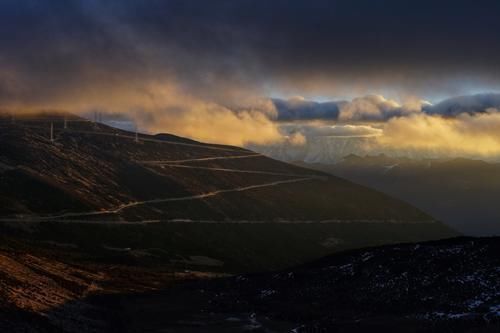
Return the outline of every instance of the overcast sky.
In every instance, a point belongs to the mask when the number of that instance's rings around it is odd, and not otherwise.
[[[48,98],[99,81],[99,85],[112,84],[116,80],[129,80],[139,87],[146,81],[168,79],[210,98],[227,98],[219,89],[224,88],[252,90],[273,97],[287,97],[299,94],[307,97],[350,98],[369,93],[379,93],[393,98],[409,95],[435,99],[462,94],[493,91],[500,86],[500,2],[483,0],[475,1],[326,0],[304,1],[282,0],[178,0],[119,1],[71,0],[3,0],[0,4],[0,69],[3,75],[0,81],[0,96],[3,100],[26,99]]]
[[[283,137],[279,122],[286,120],[332,120],[346,122],[387,122],[394,118],[406,118],[417,112],[426,112],[422,117],[443,113],[457,118],[461,112],[487,112],[486,118],[500,106],[500,99],[492,93],[500,93],[500,1],[421,0],[415,1],[387,0],[176,0],[1,0],[0,5],[0,108],[12,110],[57,108],[81,113],[95,109],[128,115],[143,129],[153,132],[168,131],[198,139],[243,145],[248,142],[263,144]],[[435,104],[449,97],[489,92],[481,98],[467,98],[430,109],[428,101]],[[495,138],[490,145],[500,145],[500,138]],[[468,123],[480,118],[461,118]]]

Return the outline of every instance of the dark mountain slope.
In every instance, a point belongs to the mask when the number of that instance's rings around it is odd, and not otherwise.
[[[152,136],[140,134],[137,141],[134,134],[69,116],[47,114],[36,119],[19,117],[13,123],[6,118],[1,120],[0,175],[0,199],[3,203],[0,212],[4,217],[23,214],[25,218],[41,215],[54,218],[127,220],[189,218],[220,220],[235,219],[351,220],[432,221],[430,217],[409,205],[358,185],[321,173],[279,162],[247,150],[235,147],[203,144],[169,135]],[[51,123],[54,129],[53,142],[49,139]],[[189,209],[191,203],[200,209]],[[67,128],[63,127],[66,117]]]
[[[457,234],[416,208],[381,193],[330,175],[280,162],[238,147],[205,144],[168,135],[152,136],[127,132],[65,114],[47,114],[34,117],[3,118],[0,122],[0,222],[15,233],[22,229],[21,238],[44,244],[70,244],[91,253],[94,258],[107,258],[112,248],[122,249],[126,257],[138,252],[166,263],[181,262],[187,268],[233,272],[272,270],[299,264],[341,250],[391,243],[446,238]],[[203,265],[191,258],[203,257],[221,263],[216,267]],[[53,141],[50,136],[51,123],[53,127]]]
[[[324,171],[379,190],[396,197],[403,199],[421,209],[425,211],[459,231],[469,235],[500,235],[500,207],[497,202],[500,195],[500,164],[460,158],[448,160],[417,160],[406,158],[392,158],[384,155],[362,157],[351,155],[334,165],[310,164],[300,164],[313,168]]]
[[[141,329],[153,332],[169,329],[185,332],[244,332],[251,328],[263,332],[496,332],[500,327],[500,238],[475,239],[471,238],[460,238],[442,241],[371,248],[336,254],[303,266],[276,273],[248,275],[204,283],[189,284],[184,287],[160,293],[152,293],[122,298],[124,317],[131,316],[140,308],[148,316],[135,322],[130,331]],[[180,300],[183,306],[172,309],[167,304],[171,299]]]
[[[402,244],[362,249],[340,253],[303,265],[277,272],[246,275],[207,280],[215,274],[180,270],[173,265],[136,253],[127,260],[121,250],[103,261],[69,244],[60,243],[49,249],[29,243],[6,239],[2,236],[0,244],[0,331],[19,332],[245,332],[438,332],[497,332],[500,326],[500,238],[462,238],[414,244]]]

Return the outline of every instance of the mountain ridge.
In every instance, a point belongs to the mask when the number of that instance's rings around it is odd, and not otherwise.
[[[20,116],[13,125],[4,119],[2,126],[2,147],[0,153],[0,161],[4,166],[2,173],[4,201],[18,197],[15,188],[23,188],[20,179],[32,180],[37,184],[33,190],[40,193],[51,192],[60,199],[53,201],[55,206],[66,196],[78,214],[86,218],[97,214],[120,220],[189,218],[222,219],[241,218],[228,203],[238,195],[238,205],[250,212],[249,202],[259,202],[261,213],[243,217],[253,219],[297,219],[326,220],[330,219],[433,220],[427,215],[397,200],[321,172],[313,171],[276,161],[246,149],[228,146],[204,144],[165,134],[153,136],[123,131],[79,118],[68,119],[64,116],[45,115],[41,120],[24,120]],[[200,205],[200,200],[210,204],[199,209],[205,213],[192,217],[192,210],[175,212],[175,204],[192,198],[193,205]],[[314,200],[302,199],[289,207],[293,214],[281,208],[283,193],[290,200],[294,197],[318,197]],[[323,197],[333,196],[328,206],[318,206],[317,201],[322,201],[315,192],[317,187],[326,188]],[[48,218],[66,214],[66,203],[61,201],[59,211],[42,212]],[[29,216],[31,199],[18,199],[26,208],[16,213]],[[370,206],[366,206],[360,211],[349,207],[361,206],[360,193],[369,197]],[[277,200],[270,206],[271,198],[255,197],[256,192]],[[15,207],[15,203],[10,202],[8,206]],[[231,198],[222,193],[231,193]],[[50,125],[53,130],[51,139]],[[268,207],[267,212],[261,207]]]

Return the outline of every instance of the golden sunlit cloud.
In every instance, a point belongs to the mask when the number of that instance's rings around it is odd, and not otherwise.
[[[226,106],[213,101],[196,96],[172,81],[118,81],[111,85],[106,81],[90,80],[91,84],[81,85],[77,90],[68,89],[64,94],[38,99],[34,101],[15,101],[1,105],[4,109],[18,113],[45,110],[64,110],[84,115],[94,110],[106,113],[125,116],[133,121],[140,131],[152,133],[168,132],[201,141],[242,146],[249,144],[268,144],[287,139],[280,133],[277,125],[272,119],[276,119],[276,110],[272,102],[268,99],[257,97],[249,93],[238,92],[234,90],[226,92],[230,96],[226,99],[228,104],[234,104],[234,100],[238,99],[239,105]]]
[[[186,106],[188,110],[179,113],[172,117],[168,115],[168,110],[155,115],[155,121],[144,123],[142,126],[153,132],[169,132],[188,137],[202,141],[243,146],[250,143],[261,144],[270,144],[281,140],[282,136],[275,123],[270,120],[266,115],[259,111],[245,110],[234,112],[220,105],[196,101]]]
[[[249,104],[240,106],[237,110],[229,108],[218,103],[207,101],[183,91],[172,83],[162,83],[148,88],[150,103],[139,103],[140,107],[128,113],[142,129],[152,133],[168,132],[202,141],[243,146],[250,143],[261,144],[267,144],[279,141],[283,139],[278,127],[271,119],[275,114],[274,106],[266,100],[260,99],[253,100],[249,95],[244,102]]]
[[[416,114],[405,117],[391,118],[384,127],[384,134],[378,138],[378,143],[384,147],[398,149],[409,149],[427,151],[431,150],[444,152],[448,154],[474,156],[487,156],[500,155],[500,111],[491,109],[484,113],[472,114],[463,113],[455,117],[445,117],[438,115]]]

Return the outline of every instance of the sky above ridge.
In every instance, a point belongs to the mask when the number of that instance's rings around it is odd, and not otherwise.
[[[460,150],[460,154],[492,155],[500,152],[499,117],[500,98],[496,95],[500,90],[500,1],[468,1],[320,0],[312,1],[216,0],[212,1],[178,0],[111,0],[107,1],[85,0],[3,0],[0,4],[0,108],[15,112],[34,109],[63,109],[81,113],[97,110],[130,118],[146,131],[155,132],[167,131],[201,140],[241,145],[287,143],[295,145],[306,145],[309,136],[323,133],[366,135],[366,131],[383,138],[386,145],[401,144],[405,132],[405,144],[416,149]]]

